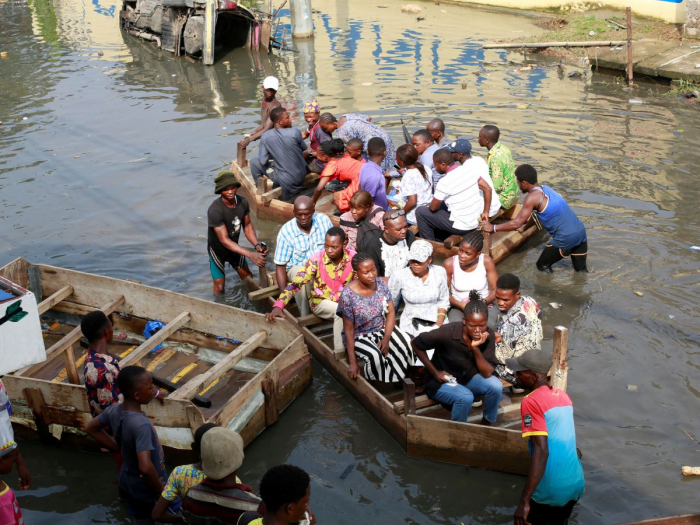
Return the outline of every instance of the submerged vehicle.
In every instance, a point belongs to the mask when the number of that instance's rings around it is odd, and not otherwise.
[[[185,55],[202,59],[205,65],[213,65],[216,49],[227,48],[245,47],[269,49],[271,22],[232,0],[125,0],[122,5],[119,18],[121,28],[130,34],[155,43],[157,47],[170,52],[177,56]]]

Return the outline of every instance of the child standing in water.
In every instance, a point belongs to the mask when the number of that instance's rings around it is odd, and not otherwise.
[[[17,465],[17,472],[20,476],[19,483],[20,489],[25,490],[29,489],[31,485],[31,477],[25,465],[17,444],[14,440],[14,435],[10,419],[12,408],[3,384],[0,379],[0,474],[4,475],[11,473],[13,465]],[[5,525],[23,525],[24,521],[14,493],[4,481],[0,480],[0,524]]]

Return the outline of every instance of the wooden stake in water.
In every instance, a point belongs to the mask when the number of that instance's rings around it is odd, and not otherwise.
[[[631,7],[627,7],[626,10],[627,32],[627,45],[628,63],[627,67],[628,79],[629,86],[632,87],[634,83],[633,80],[633,60],[632,37],[632,20]]]

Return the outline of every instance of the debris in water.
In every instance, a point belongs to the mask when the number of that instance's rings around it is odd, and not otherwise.
[[[74,158],[77,159],[81,158],[80,155],[75,155]]]
[[[0,52],[0,57],[3,58],[7,58],[9,55],[10,54],[6,51],[2,51],[4,52]]]
[[[28,120],[28,117],[23,117],[22,120]]]
[[[416,21],[417,20],[418,21],[422,21],[426,19],[423,17],[417,17]]]
[[[354,465],[350,464],[352,465],[348,465],[342,474],[341,473],[340,479],[346,479],[347,477],[353,469],[354,467]]]
[[[634,294],[640,297],[643,297],[643,292],[638,291],[634,291]]]
[[[632,392],[636,392],[638,390],[638,386],[636,385],[629,384],[628,386],[627,384],[627,390]]]
[[[594,37],[596,33],[594,31],[590,31],[589,34],[589,36],[593,37],[593,35]]]
[[[462,83],[462,89],[465,90],[467,89],[467,82],[465,81],[463,82]]]
[[[573,70],[575,71],[570,71],[567,76],[569,77],[567,78],[578,78],[582,77],[582,73],[579,71]]]
[[[700,251],[700,246],[695,245],[690,247],[691,250]],[[0,123],[1,125],[1,121]]]
[[[551,306],[556,309],[559,309],[562,305],[559,303],[555,302],[551,302],[550,305]]]
[[[379,5],[376,7],[384,9],[390,7],[387,5]]]
[[[670,320],[671,319],[673,319],[676,317],[673,315],[669,315]]]
[[[104,56],[104,52],[102,51],[98,51],[97,55],[100,57]]]
[[[363,85],[361,86],[370,86],[374,84],[371,82],[365,82],[361,84]]]
[[[407,4],[401,6],[401,11],[404,12],[414,14],[420,13],[422,12],[422,8],[414,4]]]
[[[647,103],[643,101],[638,99],[630,99],[628,102],[628,103],[633,104],[644,104]]]

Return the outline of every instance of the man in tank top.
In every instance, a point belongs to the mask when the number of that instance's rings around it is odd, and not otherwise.
[[[525,164],[518,167],[515,172],[517,183],[522,192],[527,194],[520,211],[516,217],[507,223],[494,225],[487,221],[481,223],[482,229],[487,232],[508,231],[517,230],[522,232],[533,215],[551,235],[551,241],[546,246],[536,264],[538,269],[548,273],[552,273],[552,265],[564,258],[571,256],[573,267],[578,272],[588,272],[586,264],[587,252],[587,237],[584,225],[562,197],[549,187],[538,184],[537,172],[533,166]]]

